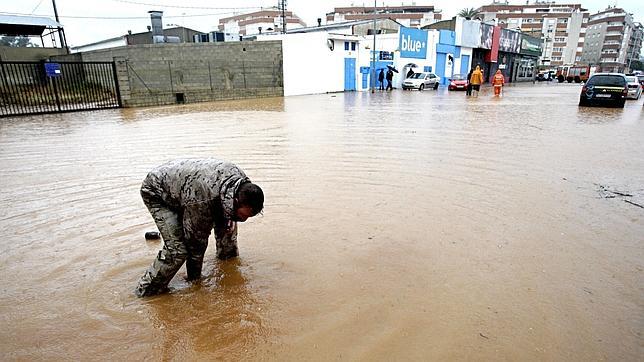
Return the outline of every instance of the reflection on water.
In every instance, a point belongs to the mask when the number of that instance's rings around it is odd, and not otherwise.
[[[114,359],[320,359],[505,359],[636,360],[642,355],[643,263],[644,213],[626,200],[644,205],[644,121],[641,102],[628,102],[625,109],[577,108],[578,85],[531,84],[508,87],[500,100],[485,89],[477,99],[458,93],[440,91],[333,94],[13,118],[0,121],[0,171],[2,175],[0,265],[2,275],[0,349],[1,359],[89,359],[104,355]],[[145,241],[142,233],[155,227],[138,195],[139,184],[150,168],[176,157],[220,157],[237,162],[267,195],[265,213],[239,227],[240,259],[219,263],[209,249],[201,283],[186,283],[183,268],[171,283],[172,293],[144,300],[134,297],[132,288],[159,248],[159,243]],[[630,195],[608,198],[597,192],[605,187]]]

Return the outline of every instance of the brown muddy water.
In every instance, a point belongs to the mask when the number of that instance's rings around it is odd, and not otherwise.
[[[644,205],[644,115],[642,101],[629,101],[625,109],[577,108],[578,85],[528,84],[508,87],[503,98],[495,100],[487,90],[478,98],[466,99],[463,93],[432,92],[353,93],[0,119],[1,228],[0,251],[0,360],[567,360],[641,360],[644,355],[644,210],[635,204]],[[134,297],[133,288],[161,245],[143,240],[143,233],[155,227],[138,194],[140,183],[150,168],[177,157],[221,157],[237,163],[266,191],[265,213],[240,226],[238,261],[217,262],[212,241],[206,257],[203,282],[188,285],[183,267],[171,283],[172,293],[144,300]]]

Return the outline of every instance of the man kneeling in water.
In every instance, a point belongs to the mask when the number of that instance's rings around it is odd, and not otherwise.
[[[243,222],[261,212],[263,208],[264,196],[260,187],[252,183],[240,168],[229,162],[212,159],[188,159],[171,161],[152,170],[144,180],[141,189],[141,195],[145,204],[153,217],[163,239],[164,244],[152,264],[141,278],[135,292],[140,297],[153,295],[164,291],[185,260],[188,280],[200,279],[204,254],[206,250],[211,229],[215,231],[217,257],[222,260],[238,256],[237,239],[237,222]]]

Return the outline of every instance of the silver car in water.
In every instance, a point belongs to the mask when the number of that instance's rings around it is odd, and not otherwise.
[[[408,78],[403,81],[402,86],[403,90],[412,89],[417,89],[421,91],[428,88],[437,89],[439,85],[440,78],[433,73],[425,72],[421,72],[419,73],[415,73]]]
[[[633,99],[637,100],[640,98],[642,91],[642,87],[639,81],[637,76],[626,76],[628,91],[627,99]]]

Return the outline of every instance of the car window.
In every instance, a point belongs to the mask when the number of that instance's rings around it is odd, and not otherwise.
[[[423,75],[423,73],[415,73],[409,78],[416,79],[420,79]]]
[[[432,79],[437,77],[433,74],[430,74],[430,78],[432,78]]]
[[[456,74],[452,76],[452,79],[455,80],[463,80],[466,78],[462,75],[460,74]]]
[[[626,85],[626,81],[625,77],[621,76],[611,75],[597,75],[590,78],[587,85],[591,85],[616,86],[622,87]]]
[[[637,82],[637,77],[633,76],[627,76],[626,78],[627,82]]]

